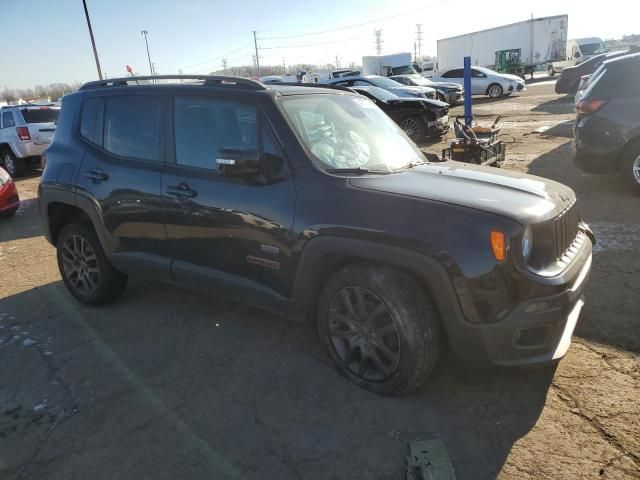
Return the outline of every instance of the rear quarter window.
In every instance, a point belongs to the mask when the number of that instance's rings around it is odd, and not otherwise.
[[[84,100],[81,113],[80,130],[80,134],[84,139],[101,147],[102,145],[102,127],[104,112],[104,101],[100,98],[89,98]]]
[[[640,85],[637,80],[640,76],[640,61],[635,62],[618,62],[608,65],[604,65],[594,73],[594,77],[591,83],[592,87],[592,93],[610,98],[633,97],[640,97]]]

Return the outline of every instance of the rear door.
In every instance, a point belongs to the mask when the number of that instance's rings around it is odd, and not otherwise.
[[[215,293],[280,312],[285,308],[290,270],[290,258],[294,240],[291,234],[296,195],[292,175],[273,131],[257,104],[238,99],[213,97],[177,96],[174,102],[173,146],[168,149],[173,163],[168,163],[162,178],[167,234],[173,258],[172,271],[175,281],[211,293]],[[217,152],[222,148],[237,148],[258,150],[264,160],[268,155],[278,166],[270,177],[259,179],[235,178],[221,175],[216,164]]]
[[[87,96],[83,101],[79,132],[80,139],[86,146],[78,178],[77,202],[88,211],[96,212],[97,220],[104,228],[108,249],[112,254],[112,262],[123,271],[149,274],[161,279],[170,279],[170,259],[166,243],[160,186],[162,165],[165,157],[164,139],[162,135],[165,103],[160,96],[140,94],[134,95]]]
[[[48,106],[42,106],[38,107],[29,107],[21,108],[20,111],[27,127],[32,141],[35,145],[46,146],[51,143],[58,119],[60,108]]]

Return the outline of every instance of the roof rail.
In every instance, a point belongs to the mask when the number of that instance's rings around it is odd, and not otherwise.
[[[287,86],[308,87],[317,88],[333,89],[337,90],[346,91],[351,93],[355,93],[352,89],[348,87],[330,84],[314,83],[307,83],[285,82],[275,82],[267,84],[269,87],[274,86],[278,86],[282,85]]]
[[[143,76],[115,78],[88,82],[82,85],[79,90],[86,90],[96,88],[122,86],[126,86],[133,82],[152,80],[202,80],[204,86],[214,87],[225,86],[244,88],[255,90],[265,90],[266,88],[261,82],[245,78],[226,76],[196,75],[158,75],[156,76]]]

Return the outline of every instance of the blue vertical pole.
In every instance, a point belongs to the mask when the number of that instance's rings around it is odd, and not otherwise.
[[[471,57],[467,56],[464,59],[464,88],[465,92],[464,103],[464,113],[466,125],[470,127],[472,122],[472,99],[471,76]]]

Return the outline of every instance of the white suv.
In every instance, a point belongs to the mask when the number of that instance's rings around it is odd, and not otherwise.
[[[16,105],[0,107],[0,161],[12,177],[22,176],[31,168],[40,166],[40,157],[51,142],[55,130],[60,108],[52,105]]]
[[[471,69],[472,78],[471,79],[472,95],[487,95],[493,98],[496,98],[525,90],[525,81],[521,78],[515,75],[499,73],[487,68],[474,66]],[[431,80],[435,82],[450,82],[459,84],[464,86],[464,68],[455,68],[434,75]]]

